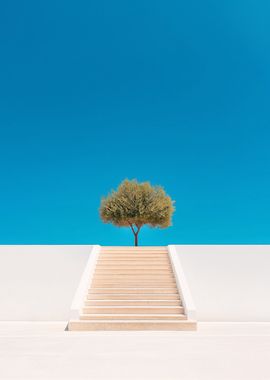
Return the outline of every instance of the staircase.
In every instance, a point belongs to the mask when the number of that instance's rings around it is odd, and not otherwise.
[[[69,320],[68,329],[77,331],[108,330],[196,330],[196,322],[188,320],[178,291],[167,248],[163,247],[102,247],[96,265],[94,274],[78,320]]]

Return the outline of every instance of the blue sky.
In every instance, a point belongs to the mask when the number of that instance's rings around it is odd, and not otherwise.
[[[269,105],[270,85],[270,1],[240,0],[214,1],[115,1],[23,1],[2,2],[0,9],[0,220],[0,244],[131,244],[133,240],[130,231],[102,224],[98,215],[99,199],[126,178],[135,178],[162,185],[177,203],[172,227],[166,230],[142,229],[140,243],[147,245],[178,243],[195,244],[270,243],[270,109]]]

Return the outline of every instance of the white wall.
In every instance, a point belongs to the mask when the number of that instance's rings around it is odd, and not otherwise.
[[[270,246],[196,246],[176,246],[197,310],[198,319],[204,321],[270,321]],[[68,320],[71,303],[91,250],[91,246],[83,245],[75,246],[0,246],[0,320]]]
[[[73,297],[77,287],[91,250],[91,246],[83,245],[76,245],[62,246],[58,245],[26,246],[0,246],[0,320],[68,320],[69,312]]]
[[[180,245],[176,246],[188,283],[197,311],[198,320],[205,321],[270,321],[270,245],[255,245]]]

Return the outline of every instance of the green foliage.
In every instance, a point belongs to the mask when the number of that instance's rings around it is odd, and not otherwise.
[[[139,183],[135,180],[124,180],[119,186],[117,191],[113,191],[106,197],[102,198],[100,209],[100,218],[106,223],[111,223],[117,226],[130,226],[135,236],[139,234],[140,228],[144,225],[148,225],[152,227],[156,227],[165,228],[171,225],[171,220],[174,209],[174,203],[171,199],[160,186],[151,186],[150,182]]]

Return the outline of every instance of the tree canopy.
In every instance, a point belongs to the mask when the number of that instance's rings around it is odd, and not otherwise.
[[[135,238],[135,245],[138,245],[138,235],[142,226],[147,225],[154,227],[165,228],[171,225],[172,215],[175,209],[174,207],[174,203],[161,186],[153,186],[148,182],[139,183],[137,180],[126,180],[121,183],[116,191],[114,190],[106,197],[102,198],[100,209],[100,216],[104,223],[112,223],[112,224],[119,227],[129,227],[131,228]]]

